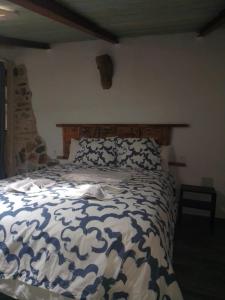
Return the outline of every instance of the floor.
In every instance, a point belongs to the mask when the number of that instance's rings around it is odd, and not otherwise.
[[[182,225],[177,226],[175,239],[174,256],[174,267],[176,275],[184,296],[184,300],[225,300],[225,220],[217,220],[216,223],[214,236],[210,234],[209,226],[207,218],[186,216],[182,220]],[[0,300],[10,300],[12,299],[1,294],[0,295]]]
[[[216,220],[214,236],[210,234],[208,218],[196,216],[189,216],[185,215],[180,226],[178,224],[176,231],[174,253],[174,267],[177,278],[184,296],[184,300],[225,300],[225,220]]]
[[[0,293],[0,300],[14,300],[14,299]]]

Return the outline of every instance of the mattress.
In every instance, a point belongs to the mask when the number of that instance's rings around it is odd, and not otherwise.
[[[100,201],[96,199],[75,198],[67,191],[78,187],[82,182],[66,181],[62,175],[80,172],[74,164],[56,166],[31,173],[25,175],[34,178],[48,178],[56,181],[55,185],[35,193],[4,192],[5,187],[12,182],[24,178],[23,175],[0,181],[0,290],[16,299],[30,299],[31,294],[33,300],[63,300],[68,298],[77,300],[92,299],[125,299],[134,300],[139,299],[146,300],[164,299],[179,300],[183,299],[172,267],[172,258],[174,231],[177,207],[174,191],[173,177],[168,173],[161,171],[131,171],[129,178],[112,183],[123,191],[112,199]],[[102,168],[98,171],[105,172],[107,179],[110,174],[117,172],[118,176],[122,171],[118,168]],[[99,184],[105,183],[103,178]]]

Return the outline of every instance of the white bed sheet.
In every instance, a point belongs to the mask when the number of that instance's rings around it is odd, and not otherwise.
[[[1,292],[13,298],[21,300],[68,300],[68,298],[41,288],[36,287],[28,285],[18,280],[0,280],[0,292]]]
[[[182,296],[174,274],[171,262],[174,226],[176,217],[176,204],[172,179],[164,172],[139,172],[126,182],[121,183],[115,186],[127,190],[110,201],[96,201],[92,200],[67,198],[65,194],[68,189],[77,187],[77,183],[62,180],[62,175],[76,172],[76,166],[69,165],[56,167],[32,173],[34,177],[45,177],[56,181],[56,185],[36,195],[30,196],[19,193],[4,193],[4,187],[8,184],[24,177],[20,176],[7,180],[0,181],[0,221],[1,237],[3,246],[0,252],[0,274],[2,279],[0,283],[0,291],[20,300],[64,300],[68,297],[78,300],[83,299],[95,300],[106,299],[153,300],[158,299],[183,300]],[[106,175],[112,169],[103,169]],[[118,177],[121,170],[117,169]],[[20,281],[13,281],[17,277]],[[39,225],[33,228],[33,224]],[[30,285],[41,287],[36,288]]]

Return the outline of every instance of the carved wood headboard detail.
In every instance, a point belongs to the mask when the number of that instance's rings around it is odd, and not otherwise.
[[[57,127],[61,127],[63,132],[63,157],[68,158],[69,154],[69,150],[71,138],[78,139],[82,137],[101,138],[113,136],[124,137],[139,137],[137,138],[151,137],[155,139],[160,145],[169,145],[171,141],[172,131],[173,128],[184,127],[189,127],[189,125],[180,123],[176,124],[56,124]]]

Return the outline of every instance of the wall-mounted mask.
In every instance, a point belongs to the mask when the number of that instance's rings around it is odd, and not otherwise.
[[[101,81],[101,82],[103,89],[110,89],[112,85],[112,80],[114,68],[113,69],[113,64],[112,60],[110,56],[106,54],[99,56],[96,57],[97,68],[98,67],[100,73]]]

